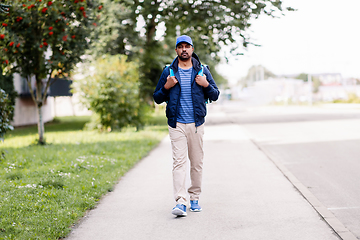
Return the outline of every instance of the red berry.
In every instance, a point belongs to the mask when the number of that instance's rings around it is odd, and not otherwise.
[[[48,46],[48,43],[47,42],[43,42],[44,47],[45,46]]]
[[[72,39],[76,39],[74,38],[77,36],[73,35],[71,37]]]
[[[2,27],[3,26],[5,27],[9,25],[5,23],[2,23]]]
[[[100,10],[104,7],[102,5],[97,8]]]
[[[52,34],[53,36],[53,32],[49,32],[50,37]]]
[[[26,5],[24,4],[21,6],[26,7]]]
[[[51,30],[53,29],[53,28],[52,26],[47,29]]]
[[[9,46],[12,47],[14,44],[14,42],[10,42]]]
[[[41,48],[43,48],[43,45],[38,46]]]
[[[16,45],[17,49],[20,45],[20,43],[19,43]]]
[[[4,39],[5,37],[4,33],[3,35],[2,33],[0,36],[0,39]]]
[[[50,1],[46,4],[49,6],[50,6],[54,3],[51,1]]]
[[[78,3],[78,0],[75,0],[74,3]]]
[[[48,9],[44,7],[42,10],[42,13],[46,13],[47,10]]]
[[[84,11],[85,8],[83,6],[79,8],[80,11]]]
[[[63,41],[67,41],[67,37],[69,36],[66,35],[62,37]]]
[[[7,60],[5,60],[6,64],[8,64],[10,62]]]

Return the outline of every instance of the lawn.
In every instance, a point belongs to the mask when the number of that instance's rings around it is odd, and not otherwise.
[[[18,128],[6,135],[4,143],[0,143],[0,150],[6,150],[6,157],[0,161],[0,239],[57,239],[67,236],[73,225],[90,209],[94,208],[102,195],[111,190],[121,177],[152,149],[156,146],[167,133],[166,121],[162,115],[153,118],[143,131],[136,132],[134,128],[129,128],[118,132],[102,133],[82,130],[89,117],[70,117],[60,118],[45,126],[45,136],[48,144],[44,146],[35,145],[37,127]]]

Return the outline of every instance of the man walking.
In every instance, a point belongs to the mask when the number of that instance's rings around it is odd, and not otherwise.
[[[167,101],[166,111],[166,115],[168,119],[168,125],[172,148],[173,168],[173,177],[174,197],[177,205],[172,210],[172,214],[179,216],[186,216],[187,192],[190,194],[190,211],[201,211],[202,209],[198,203],[201,190],[203,159],[203,142],[204,126],[206,111],[206,104],[207,100],[216,101],[220,93],[210,72],[206,67],[202,66],[198,57],[194,52],[194,46],[191,38],[185,34],[177,38],[175,49],[177,56],[169,67],[165,68],[160,78],[153,95],[154,101],[159,104]],[[191,186],[186,192],[186,168],[187,156],[189,156],[190,164],[190,170]]]

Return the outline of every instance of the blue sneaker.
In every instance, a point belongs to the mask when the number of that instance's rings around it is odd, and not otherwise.
[[[194,212],[198,212],[202,211],[202,209],[200,205],[198,204],[198,200],[191,200],[190,203],[191,204],[190,211]]]
[[[186,210],[186,206],[182,204],[177,204],[172,210],[172,214],[180,217],[182,216],[186,216],[187,215]]]

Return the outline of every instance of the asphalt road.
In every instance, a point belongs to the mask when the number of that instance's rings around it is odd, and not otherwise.
[[[210,107],[220,109],[226,117],[221,118],[224,123],[228,122],[238,124],[246,129],[254,142],[260,147],[265,150],[284,165],[322,204],[340,220],[347,229],[360,239],[360,106],[354,107],[334,105],[318,106],[301,106],[246,107],[243,102],[224,102]],[[219,120],[207,122],[207,124],[219,124]]]

